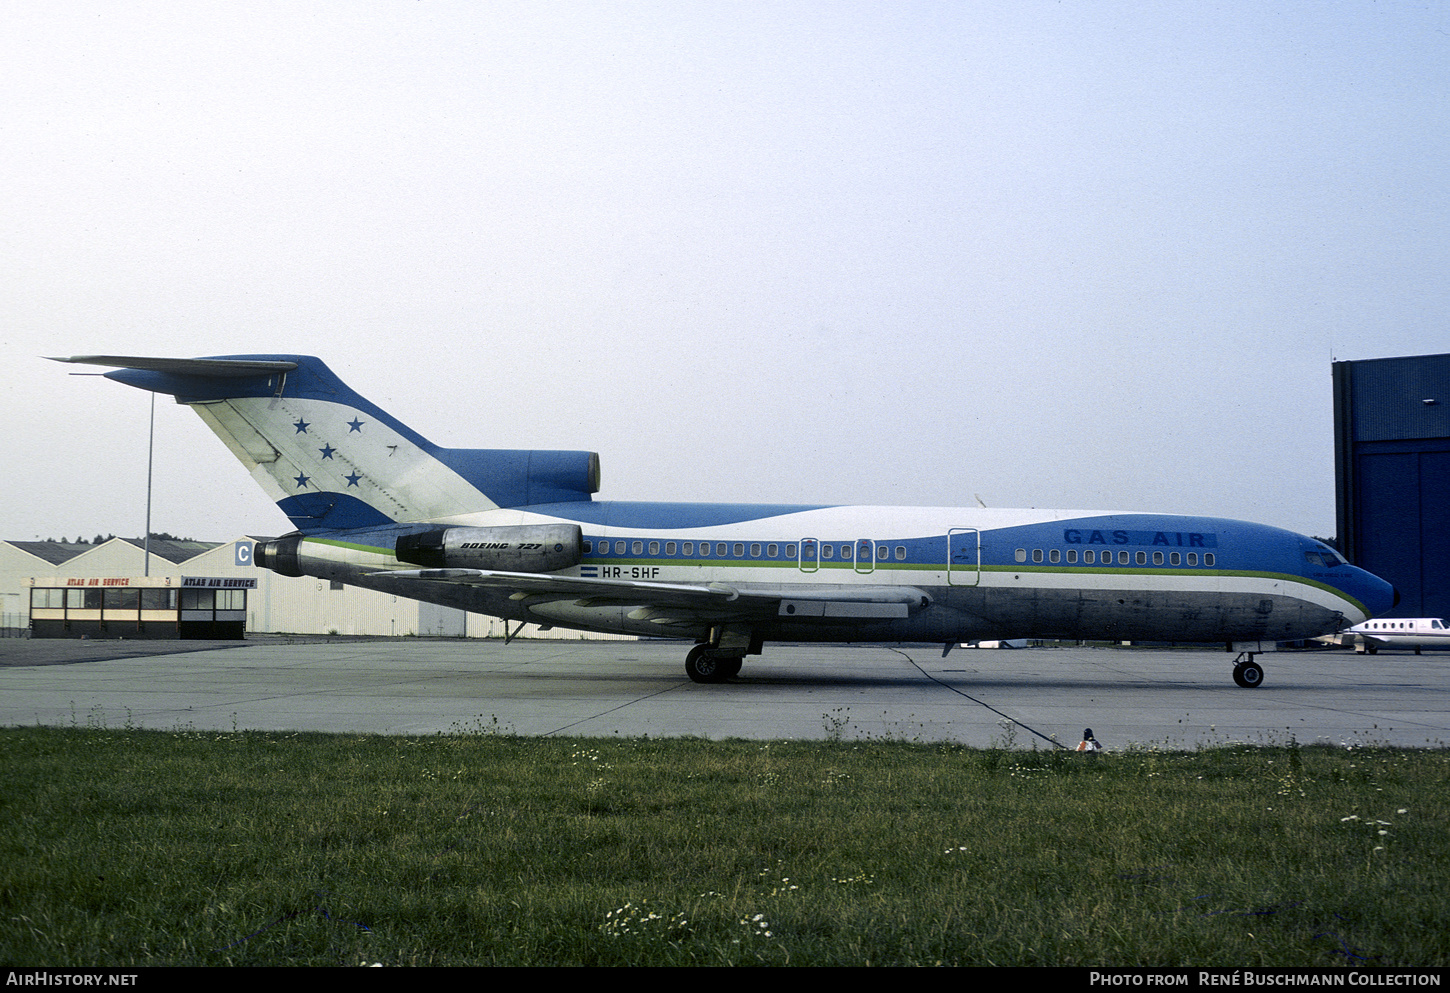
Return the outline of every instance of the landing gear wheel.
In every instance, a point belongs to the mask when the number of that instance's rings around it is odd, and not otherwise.
[[[1233,677],[1236,684],[1241,687],[1248,688],[1258,687],[1263,679],[1263,669],[1256,663],[1251,661],[1235,664],[1233,672]]]
[[[743,663],[743,657],[731,657],[721,660],[725,679],[732,678],[740,673]]]
[[[743,659],[736,657],[714,655],[712,649],[705,645],[697,645],[688,653],[685,665],[686,673],[691,680],[697,683],[717,683],[725,681],[739,671]]]

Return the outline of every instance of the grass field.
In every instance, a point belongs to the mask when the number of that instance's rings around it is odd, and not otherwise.
[[[0,963],[11,965],[720,965],[1444,965],[1450,962],[1449,751],[1220,745],[1187,753],[1140,749],[1087,759],[1074,753],[890,742],[543,739],[496,734],[482,722],[476,728],[428,738],[84,728],[0,728]]]

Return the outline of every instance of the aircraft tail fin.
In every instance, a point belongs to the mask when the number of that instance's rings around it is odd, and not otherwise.
[[[441,449],[349,388],[318,358],[299,355],[248,355],[195,358],[79,356],[55,360],[118,367],[105,378],[173,397],[192,408],[223,441],[303,533],[408,522],[447,520],[495,508],[590,500],[599,485],[599,457],[593,452]]]

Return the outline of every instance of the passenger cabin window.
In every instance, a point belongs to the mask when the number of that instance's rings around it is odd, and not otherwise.
[[[905,561],[906,557],[906,547],[898,545],[895,548],[894,556],[897,561]]]
[[[1027,554],[1025,549],[1021,548],[1017,548],[1014,553],[1015,561],[1019,563],[1025,563]]]

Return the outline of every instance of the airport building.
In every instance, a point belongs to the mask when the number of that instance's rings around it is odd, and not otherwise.
[[[1394,584],[1402,597],[1392,617],[1450,617],[1450,354],[1335,362],[1333,370],[1338,540],[1346,559]]]
[[[227,543],[152,540],[149,561],[141,539],[113,538],[97,544],[48,541],[0,541],[0,637],[240,637],[239,622],[250,633],[491,638],[504,636],[504,623],[497,618],[310,577],[288,577],[251,565],[252,536],[244,536]],[[596,634],[526,625],[519,637],[538,638],[635,640],[625,636]]]

